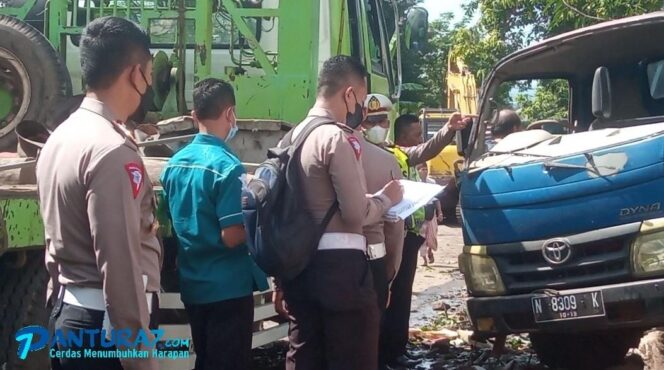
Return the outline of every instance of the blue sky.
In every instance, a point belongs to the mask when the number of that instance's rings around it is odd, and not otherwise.
[[[437,19],[440,14],[444,12],[452,12],[455,16],[455,21],[460,21],[463,16],[463,10],[461,6],[464,2],[464,0],[425,0],[422,4],[423,7],[429,11],[429,17],[430,21]]]

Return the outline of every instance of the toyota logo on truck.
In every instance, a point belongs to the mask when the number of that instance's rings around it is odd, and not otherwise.
[[[570,246],[569,242],[563,239],[554,239],[545,242],[542,248],[542,253],[545,260],[550,264],[555,265],[559,265],[564,263],[568,261],[572,254],[571,246]]]

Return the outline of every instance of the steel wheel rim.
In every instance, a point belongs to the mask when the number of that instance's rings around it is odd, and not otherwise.
[[[13,53],[6,49],[0,47],[0,99],[4,95],[8,94],[11,100],[10,105],[3,108],[4,112],[4,116],[0,116],[0,137],[3,137],[12,132],[21,120],[25,117],[30,103],[31,89],[30,78],[24,65]]]

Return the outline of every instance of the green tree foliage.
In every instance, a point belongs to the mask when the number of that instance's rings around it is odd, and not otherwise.
[[[603,21],[641,14],[657,10],[662,6],[662,0],[595,0],[591,1],[583,0],[468,0],[464,6],[468,17],[476,11],[480,12],[479,26],[488,34],[496,32],[510,49],[517,49],[525,46],[535,41],[578,28],[587,26]]]
[[[431,22],[429,28],[429,42],[423,50],[418,52],[413,51],[405,52],[403,58],[404,88],[403,99],[406,103],[402,106],[412,112],[424,107],[443,107],[446,100],[446,87],[445,74],[447,67],[448,54],[452,44],[453,29],[452,22],[454,16],[450,13],[443,13],[440,18]]]

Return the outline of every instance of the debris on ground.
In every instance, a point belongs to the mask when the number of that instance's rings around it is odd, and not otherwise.
[[[644,364],[644,370],[659,370],[664,362],[664,332],[660,327],[660,330],[654,330],[646,334],[641,340],[637,353],[642,357]]]
[[[253,358],[253,370],[283,370],[285,367],[286,354],[288,350],[288,340],[281,340],[266,345],[262,347],[256,348],[252,350]]]
[[[539,364],[535,354],[530,348],[530,344],[527,335],[521,335],[507,336],[505,353],[498,356],[493,355],[493,344],[489,341],[484,342],[476,340],[473,336],[472,326],[465,310],[466,293],[456,290],[441,295],[440,299],[433,304],[435,315],[431,317],[429,322],[418,328],[411,328],[409,333],[412,344],[411,357],[419,357],[421,362],[417,367],[412,368],[418,370],[476,369],[485,370],[542,370],[548,368]]]

